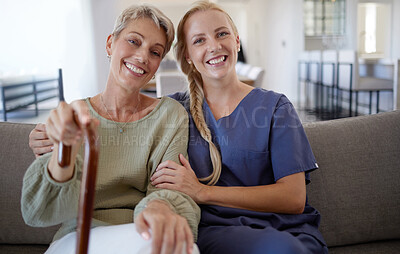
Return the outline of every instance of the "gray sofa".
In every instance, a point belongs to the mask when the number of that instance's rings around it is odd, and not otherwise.
[[[368,254],[373,253],[400,253],[400,110],[381,114],[305,124],[305,129],[318,162],[321,168],[311,174],[311,183],[307,188],[309,202],[321,212],[322,216],[320,229],[328,244],[331,254],[356,253]],[[20,206],[21,183],[24,172],[34,158],[28,146],[28,134],[35,125],[8,123],[1,122],[0,127],[0,152],[1,156],[0,169],[0,202],[1,206],[0,215],[0,253],[43,253],[51,240],[57,228],[32,228],[25,225],[21,217]]]

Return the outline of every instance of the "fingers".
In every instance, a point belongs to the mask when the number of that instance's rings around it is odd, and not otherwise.
[[[194,244],[194,240],[192,232],[189,226],[187,225],[186,224],[184,232],[185,234],[185,240],[187,244],[186,246],[187,250],[186,250],[188,254],[192,253],[193,246]]]
[[[189,239],[187,239],[186,234],[186,230],[188,227],[186,219],[180,217],[179,216],[177,225],[175,228],[175,253],[177,253],[181,254],[183,251],[184,246],[186,246],[190,245]],[[185,253],[190,253],[188,252],[187,252]]]
[[[75,111],[80,125],[82,126],[86,126],[91,120],[91,115],[88,107],[86,103],[87,102],[81,101],[83,100],[79,100],[71,103],[71,106],[74,111]]]
[[[48,136],[58,142],[62,141],[66,145],[72,145],[76,143],[81,137],[82,133],[78,124],[75,120],[75,112],[71,106],[64,102],[61,102],[56,110],[52,111],[47,123]]]
[[[177,169],[182,166],[173,161],[169,160],[168,160],[166,161],[165,161],[159,164],[157,168],[156,167],[156,171],[161,170],[163,168]]]
[[[161,253],[163,242],[163,229],[164,231],[163,223],[166,223],[163,221],[152,220],[150,223],[152,242],[152,254],[156,254]]]
[[[76,101],[70,104],[64,102],[60,102],[59,106],[54,110],[51,111],[49,119],[47,121],[45,128],[46,128],[48,137],[54,142],[58,142],[62,141],[66,145],[71,145],[76,144],[82,137],[83,133],[81,127],[86,125],[92,122],[96,127],[100,123],[97,121],[92,121],[88,106],[85,102],[80,100],[81,101]]]
[[[35,127],[35,131],[36,130],[39,132],[44,132],[45,134],[46,130],[46,125],[42,123],[38,123]]]
[[[38,157],[41,155],[52,151],[53,146],[53,142],[48,137],[46,132],[46,128],[45,124],[40,123],[35,126],[35,128],[30,132],[29,137],[29,146],[32,150],[36,157]]]
[[[150,179],[152,181],[159,177],[163,175],[175,176],[177,175],[177,171],[176,169],[166,168],[162,168],[160,169],[154,173]]]
[[[177,214],[171,210],[168,204],[163,201],[153,200],[148,203],[146,208],[136,217],[135,222],[138,231],[143,237],[143,232],[151,232],[152,244],[152,249],[151,253],[157,254],[161,253],[162,254],[172,253],[181,254],[185,245],[188,253],[191,253],[191,249],[193,248],[193,236],[187,221],[185,218]]]
[[[46,122],[47,128],[46,126],[48,138],[49,137],[53,142],[59,142],[59,138],[56,138],[60,136],[59,129],[59,120],[57,114],[57,110],[51,110],[50,115]]]
[[[162,244],[161,253],[164,254],[173,253],[175,240],[175,234],[176,234],[174,225],[169,225],[166,227],[164,227],[164,232],[161,233],[163,233]],[[180,243],[176,242],[176,245],[181,244],[183,243]]]
[[[189,161],[182,155],[184,154],[179,154],[179,157],[180,161],[185,168],[191,168]]]
[[[38,131],[37,129],[33,129],[30,134],[29,136],[30,140],[48,140],[47,132],[43,131]]]
[[[140,214],[139,214],[135,220],[136,229],[138,232],[143,238],[143,239],[148,240],[150,239],[150,236],[149,227],[145,221],[142,213]]]
[[[49,145],[51,146],[46,146],[35,148],[33,150],[34,153],[36,158],[41,156],[42,155],[50,152],[53,151],[53,145]]]
[[[158,177],[151,182],[152,184],[153,185],[158,188],[161,188],[160,184],[167,184],[174,185],[178,183],[179,181],[173,176],[163,175],[159,177]]]

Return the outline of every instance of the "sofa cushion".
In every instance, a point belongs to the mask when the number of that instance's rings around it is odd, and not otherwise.
[[[0,253],[15,254],[41,254],[45,253],[45,252],[48,247],[48,245],[0,245]]]
[[[305,130],[320,168],[311,174],[311,183],[307,188],[309,203],[320,211],[322,216],[320,230],[329,246],[336,246],[361,243],[380,240],[400,239],[400,111],[379,114],[306,124]]]
[[[335,247],[329,249],[329,254],[375,254],[380,253],[391,254],[391,253],[395,254],[400,253],[400,240],[397,240],[393,241],[387,241],[375,242],[364,244],[360,244],[347,246]]]
[[[25,225],[21,214],[20,203],[23,176],[26,170],[35,158],[28,145],[29,133],[34,128],[34,124],[25,124],[0,122],[0,139],[1,143],[0,148],[1,159],[0,166],[0,219],[0,244],[46,244],[50,243],[57,227],[45,228],[33,228]]]

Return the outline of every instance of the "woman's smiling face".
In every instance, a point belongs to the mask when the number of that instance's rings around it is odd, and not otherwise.
[[[192,61],[198,71],[201,75],[204,81],[208,79],[219,79],[224,77],[228,74],[235,70],[235,65],[237,61],[237,54],[239,46],[239,37],[235,35],[227,16],[222,12],[215,10],[209,10],[205,11],[199,11],[191,15],[187,20],[184,26],[185,40],[186,40],[187,50],[186,56],[187,60]]]
[[[117,37],[110,35],[107,41],[107,53],[111,55],[110,74],[113,81],[129,90],[134,89],[139,89],[149,82],[157,70],[162,59],[167,39],[164,30],[160,28],[149,18],[141,18],[139,19],[130,21]]]

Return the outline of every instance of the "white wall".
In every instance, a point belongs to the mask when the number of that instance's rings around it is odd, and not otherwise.
[[[399,0],[395,0],[394,2],[393,0],[392,17],[392,57],[395,59],[400,59],[400,2]]]
[[[297,102],[297,61],[300,51],[304,48],[302,19],[303,15],[302,10],[302,0],[270,0],[266,1],[260,0],[250,0],[247,7],[248,19],[248,59],[251,64],[259,65],[266,70],[263,83],[264,88],[283,93],[293,102]]]
[[[123,1],[95,0],[90,0],[90,8],[92,15],[92,31],[93,41],[92,48],[94,55],[93,59],[93,63],[91,67],[95,72],[95,82],[93,85],[94,95],[102,91],[105,87],[109,70],[109,64],[106,51],[106,41],[109,34],[111,34],[113,29],[115,20],[123,8],[119,3]]]
[[[50,66],[59,67],[61,58],[60,53],[60,47],[61,33],[56,29],[61,24],[58,14],[60,9],[56,4],[49,0],[41,0],[35,1],[23,0],[19,1],[9,0],[3,0],[0,4],[0,29],[1,33],[0,62],[0,75],[9,75],[21,73],[29,73],[33,71],[40,71]],[[47,9],[42,7],[47,5]]]
[[[399,69],[400,61],[400,1],[396,0],[397,1],[393,1],[393,6],[392,15],[393,19],[392,28],[392,54],[393,58],[397,64],[395,70],[397,71],[397,75],[395,75],[395,79],[394,96],[393,100],[395,103],[395,109],[400,109],[400,67]]]
[[[0,75],[4,76],[52,71],[59,68],[63,69],[65,97],[67,101],[87,96],[93,92],[92,86],[94,71],[91,67],[93,63],[92,39],[90,30],[90,12],[86,1],[74,0],[65,1],[43,0],[2,0],[0,4],[0,29],[2,36],[0,51]]]

